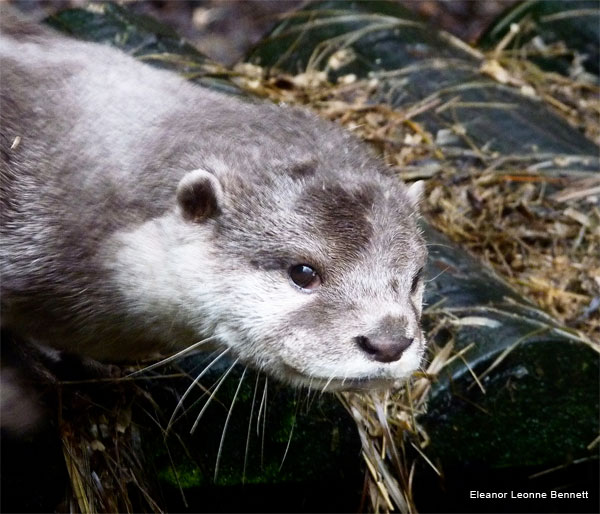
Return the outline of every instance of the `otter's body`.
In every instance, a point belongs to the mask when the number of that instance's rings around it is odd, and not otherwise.
[[[416,369],[425,343],[419,327],[422,287],[418,275],[427,253],[416,226],[417,188],[408,189],[392,177],[361,143],[340,129],[301,109],[246,102],[192,85],[172,73],[151,68],[110,47],[72,40],[3,12],[0,45],[0,93],[2,326],[36,342],[101,360],[120,361],[186,347],[206,337],[242,361],[293,383],[322,386],[331,379],[331,387],[394,381]],[[311,269],[319,280],[303,288],[296,278]]]

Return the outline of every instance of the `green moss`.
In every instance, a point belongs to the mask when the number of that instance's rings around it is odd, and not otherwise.
[[[598,354],[585,345],[562,343],[538,343],[524,346],[514,351],[484,382],[486,394],[474,387],[469,387],[471,381],[463,377],[432,399],[429,413],[423,420],[432,438],[431,453],[445,462],[485,462],[496,468],[516,466],[557,465],[588,453],[587,446],[598,433]]]
[[[171,465],[160,470],[159,469],[158,475],[159,479],[175,487],[180,487],[184,489],[195,487],[205,484],[206,480],[199,468],[190,461],[177,463],[176,471]]]

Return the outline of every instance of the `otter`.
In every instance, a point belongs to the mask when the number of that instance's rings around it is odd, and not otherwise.
[[[403,185],[370,149],[348,132],[302,108],[241,99],[195,85],[169,71],[156,69],[108,46],[71,39],[4,9],[1,14],[0,65],[1,241],[0,255],[2,327],[29,341],[105,362],[122,362],[181,350],[206,339],[206,348],[226,349],[243,363],[293,385],[333,390],[390,386],[418,368],[426,343],[420,326],[426,246],[418,227],[418,207],[422,184]]]

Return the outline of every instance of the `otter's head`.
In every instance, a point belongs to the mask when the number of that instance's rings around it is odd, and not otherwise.
[[[291,165],[277,173],[234,173],[197,170],[186,175],[177,188],[178,214],[191,233],[200,234],[195,251],[193,235],[185,236],[181,244],[190,246],[176,258],[187,259],[177,268],[185,270],[186,307],[199,334],[214,334],[219,343],[243,362],[293,384],[328,389],[382,387],[409,376],[418,366],[426,344],[420,326],[423,290],[423,270],[428,253],[416,223],[421,184],[406,187],[378,170],[362,173],[350,169],[331,172],[326,163],[314,161]],[[197,251],[196,267],[188,263]]]

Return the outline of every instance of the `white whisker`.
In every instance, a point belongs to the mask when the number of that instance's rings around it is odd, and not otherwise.
[[[238,357],[231,365],[223,375],[217,384],[204,405],[197,417],[190,431],[190,434],[194,432],[200,420],[216,394],[224,382],[227,377],[233,369],[240,359]]]
[[[312,407],[317,397],[317,390],[312,388],[312,386],[313,378],[311,377],[310,383],[311,385],[311,389],[309,389],[308,397],[308,401],[306,409],[306,411],[304,412],[308,413]]]
[[[257,373],[253,396],[251,405],[250,416],[248,423],[248,429],[245,450],[243,467],[242,480],[242,484],[245,483],[247,464],[251,431],[251,427],[253,416],[254,409],[257,393],[260,377],[260,373]]]
[[[442,270],[434,277],[430,279],[425,281],[425,283],[429,283],[434,281],[446,272],[448,271],[449,267],[447,267]]]
[[[332,375],[327,381],[321,391],[320,395],[321,397],[323,393],[325,393],[327,388],[331,383],[334,379],[335,377]]]
[[[149,371],[163,365],[176,359],[190,352],[205,343],[215,339],[215,337],[209,337],[191,345],[176,353],[158,362],[145,367],[132,373],[128,374],[125,378],[129,378],[135,376],[144,372]]]
[[[257,418],[257,436],[260,432],[259,427],[260,425],[261,411],[263,415],[263,421],[261,443],[261,452],[260,463],[261,469],[264,469],[264,447],[266,427],[266,415],[267,405],[266,405],[268,385],[268,378],[269,377],[265,376],[265,385]]]
[[[279,467],[279,472],[281,471],[290,447],[294,430],[296,423],[299,405],[299,401],[296,400],[296,406],[293,419],[292,421],[292,425],[283,457]],[[297,399],[297,390],[295,394],[295,399]]]
[[[193,389],[198,383],[203,376],[209,371],[212,366],[222,358],[225,354],[229,352],[229,347],[221,352],[218,356],[213,359],[193,381],[179,400],[169,420],[167,427],[166,432],[168,432],[174,421],[176,415],[182,406],[185,399]]]
[[[223,432],[220,440],[215,466],[214,474],[213,481],[215,484],[217,480],[219,467],[224,441],[228,426],[234,406],[246,374],[248,368],[244,368],[244,370],[242,374],[232,400],[230,406],[223,428]]]
[[[256,425],[257,437],[260,433],[260,420],[262,411],[266,400],[267,392],[268,381],[268,377],[265,376],[265,385],[263,390],[263,394],[261,400],[257,417],[257,427]]]

